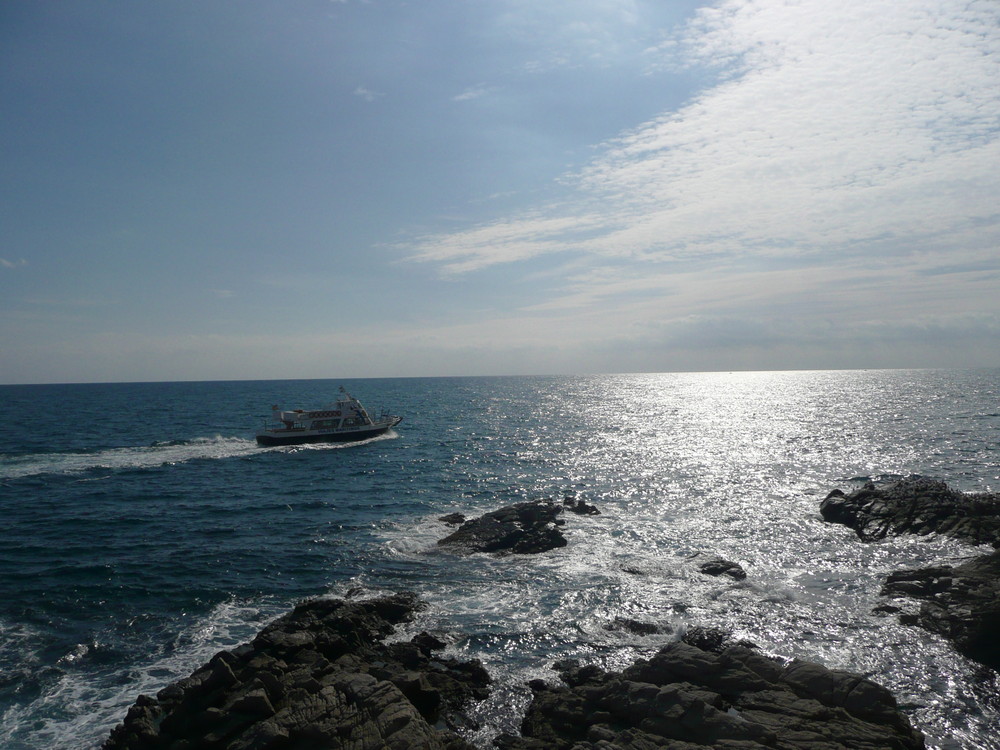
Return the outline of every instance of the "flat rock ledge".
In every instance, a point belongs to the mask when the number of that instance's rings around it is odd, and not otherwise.
[[[622,672],[608,673],[597,667],[568,662],[556,665],[564,684],[555,687],[537,679],[530,684],[534,695],[522,725],[522,736],[501,736],[496,745],[503,750],[649,750],[656,748],[680,750],[780,748],[784,750],[904,750],[924,748],[924,739],[898,710],[895,699],[886,689],[856,674],[830,670],[815,664],[795,660],[787,665],[763,655],[750,646],[721,637],[701,634],[666,646],[649,660],[641,660]]]
[[[560,529],[566,522],[561,516],[565,510],[582,515],[597,515],[600,511],[594,506],[572,497],[566,497],[561,504],[551,500],[526,501],[498,509],[477,518],[466,520],[460,514],[453,514],[439,519],[448,524],[461,523],[458,529],[438,541],[439,545],[464,554],[480,553],[511,554],[536,554],[567,546],[567,541]]]
[[[425,632],[409,642],[383,643],[386,636],[423,606],[413,594],[401,594],[364,601],[321,599],[304,603],[260,632],[252,642],[218,654],[190,676],[163,689],[154,697],[140,696],[104,744],[102,750],[281,750],[314,748],[462,750],[473,749],[451,729],[472,725],[462,712],[462,706],[487,696],[490,678],[478,661],[463,662],[433,655],[446,644]]]
[[[952,490],[943,482],[924,478],[909,478],[879,489],[871,484],[847,495],[836,489],[820,505],[825,520],[849,525],[863,541],[874,541],[892,534],[946,534],[972,544],[990,544],[1000,548],[1000,495],[993,493],[967,494]],[[1000,672],[1000,555],[999,551],[959,565],[897,571],[889,575],[881,591],[884,596],[913,598],[920,602],[919,615],[902,614],[899,621],[909,625],[915,624],[949,639],[960,653]],[[876,612],[900,611],[896,606],[880,606]]]
[[[1000,493],[967,494],[951,489],[942,481],[919,477],[912,477],[879,488],[870,482],[860,489],[845,495],[841,490],[833,490],[822,502],[820,509],[823,519],[851,527],[863,541],[874,541],[890,535],[939,533],[946,534],[973,544],[990,544],[1000,547]]]

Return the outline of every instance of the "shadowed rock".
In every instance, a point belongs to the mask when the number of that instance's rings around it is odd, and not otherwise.
[[[453,533],[438,541],[439,545],[467,553],[482,552],[497,553],[536,554],[567,545],[567,541],[558,527],[565,523],[559,516],[566,507],[547,500],[517,503],[466,521]]]
[[[1000,550],[989,555],[980,557],[960,565],[900,571],[890,574],[882,590],[882,595],[912,597],[922,602],[916,623],[951,640],[962,654],[1000,671]]]
[[[106,750],[194,750],[285,750],[324,747],[348,747],[358,750],[382,748],[426,748],[430,750],[470,750],[471,746],[447,729],[467,723],[461,707],[470,700],[485,698],[489,677],[478,662],[463,662],[431,655],[441,642],[425,633],[410,642],[382,643],[395,625],[409,619],[422,604],[411,594],[400,594],[368,601],[316,600],[304,603],[263,630],[251,643],[220,653],[192,675],[161,690],[155,698],[141,695],[102,747]]]
[[[533,699],[522,724],[522,737],[504,736],[496,744],[503,750],[609,750],[613,748],[696,750],[724,747],[733,750],[761,750],[765,748],[846,750],[923,749],[923,736],[911,727],[888,690],[856,674],[829,670],[811,663],[795,661],[787,665],[758,653],[753,649],[705,631],[692,642],[676,642],[619,673],[607,673],[594,666],[581,667],[572,661],[556,665],[565,684],[553,687],[537,680],[532,682]]]
[[[820,507],[825,520],[849,525],[863,541],[874,541],[892,534],[946,534],[974,544],[988,543],[1000,548],[1000,495],[993,493],[967,494],[952,490],[943,482],[922,478],[909,478],[879,489],[870,482],[863,488],[846,495],[838,490],[831,491]],[[951,640],[963,655],[1000,670],[1000,551],[953,567],[949,566],[893,572],[882,589],[882,595],[913,598],[922,602],[917,617],[903,614],[899,619],[905,624],[916,624]],[[881,613],[893,612],[892,607],[880,607],[875,610]]]
[[[968,494],[952,490],[942,481],[918,477],[912,477],[878,488],[870,482],[862,488],[845,495],[841,490],[834,490],[823,501],[820,508],[821,514],[827,521],[844,524],[853,529],[862,540],[870,541],[881,539],[889,535],[938,533],[949,535],[974,544],[989,543],[1000,547],[1000,495],[993,493]]]
[[[701,573],[718,577],[724,575],[738,581],[746,579],[747,575],[743,568],[737,563],[716,557],[698,563],[698,568]]]

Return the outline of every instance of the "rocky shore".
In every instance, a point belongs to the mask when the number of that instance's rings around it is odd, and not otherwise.
[[[305,602],[261,631],[252,642],[218,654],[187,678],[164,688],[155,697],[140,696],[104,744],[103,750],[282,750],[314,748],[472,750],[466,738],[476,727],[465,711],[489,695],[492,680],[480,663],[443,656],[445,642],[425,632],[406,642],[393,637],[398,626],[412,619],[424,605],[411,593],[368,599],[322,599]],[[732,642],[725,634],[694,629],[650,658],[614,674],[572,662],[555,665],[562,682],[531,682],[532,699],[518,736],[503,735],[495,741],[500,750],[652,748],[756,750],[764,748],[850,750],[923,748],[923,738],[899,711],[891,693],[861,676],[799,661],[784,663],[760,654],[752,644]],[[455,553],[536,554],[565,545],[564,513],[597,514],[597,509],[573,498],[520,503],[471,520],[453,514],[440,520],[458,528],[441,540],[440,546]],[[742,580],[747,574],[737,564],[711,557],[696,562],[702,572]]]
[[[732,642],[722,634],[695,630],[682,640],[665,647],[649,660],[641,660],[619,673],[607,673],[594,666],[581,666],[572,662],[560,665],[561,685],[532,682],[533,698],[522,725],[521,737],[501,736],[496,745],[503,750],[609,750],[616,748],[689,750],[781,748],[785,750],[872,750],[924,748],[923,738],[898,711],[896,701],[887,690],[856,674],[829,670],[819,665],[796,660],[786,665],[758,653],[752,645]]]
[[[967,494],[950,489],[944,482],[922,478],[908,478],[883,487],[870,484],[849,494],[834,489],[821,504],[821,513],[826,520],[847,525],[864,541],[876,541],[889,535],[938,533],[949,535],[971,544],[990,544],[1000,549],[1000,495],[993,493]],[[903,624],[915,624],[949,639],[962,654],[1000,672],[1000,550],[957,565],[894,572],[888,576],[881,593],[888,597],[916,599],[920,604],[918,615],[907,614],[901,607],[886,605],[879,608],[880,612],[900,612]]]
[[[384,642],[398,624],[409,620],[423,605],[410,593],[358,602],[320,599],[304,603],[260,632],[254,640],[235,649],[219,653],[189,677],[164,688],[154,697],[140,696],[104,744],[102,750],[275,750],[298,748],[472,750],[454,731],[469,724],[462,707],[486,696],[491,678],[477,661],[460,661],[435,655],[445,644],[425,633],[408,642]]]
[[[474,727],[462,709],[487,696],[491,679],[478,661],[461,661],[436,654],[445,644],[425,632],[406,642],[385,642],[397,624],[409,620],[423,605],[410,593],[362,601],[316,600],[304,603],[263,630],[252,642],[218,654],[189,677],[164,688],[154,697],[140,696],[104,745],[102,750],[305,750],[309,748],[473,750],[460,731]],[[797,660],[787,665],[758,653],[751,644],[730,642],[724,634],[696,631],[618,674],[572,663],[558,665],[563,684],[530,683],[534,697],[522,724],[522,736],[501,736],[495,745],[502,750],[646,748],[760,750],[766,748],[848,750],[924,748],[922,735],[911,727],[887,690],[860,676]]]

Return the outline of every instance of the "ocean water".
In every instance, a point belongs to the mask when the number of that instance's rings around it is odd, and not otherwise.
[[[866,480],[918,474],[942,479],[961,491],[1000,491],[1000,369],[733,373],[16,386],[0,387],[4,424],[0,434],[0,748],[97,748],[139,693],[149,694],[186,675],[216,652],[249,639],[263,625],[306,597],[414,590],[431,605],[400,637],[426,629],[445,633],[456,656],[481,658],[496,680],[494,696],[474,709],[482,728],[470,737],[485,748],[497,731],[516,731],[532,677],[552,677],[551,662],[568,656],[619,669],[696,625],[725,628],[781,658],[800,657],[863,673],[890,688],[932,749],[1000,749],[1000,685],[997,674],[960,657],[943,639],[872,613],[883,578],[894,569],[955,562],[978,552],[946,538],[904,537],[863,545],[848,528],[823,523],[818,504],[832,488],[851,489]],[[437,518],[452,511],[474,516],[515,501],[570,494],[599,506],[601,516],[567,518],[568,547],[541,555],[520,557],[456,556],[435,546],[448,530]],[[274,404],[311,408],[332,401],[341,384],[375,412],[385,406],[405,420],[386,436],[356,444],[263,449],[252,438]],[[714,554],[744,565],[748,579],[740,583],[698,574],[693,557]],[[670,632],[642,637],[609,626],[622,617],[663,625]]]

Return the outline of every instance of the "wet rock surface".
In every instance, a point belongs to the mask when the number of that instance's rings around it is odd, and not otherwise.
[[[914,598],[920,601],[920,610],[913,622],[952,641],[959,652],[1000,672],[1000,549],[990,555],[979,557],[957,566],[946,566],[914,570],[898,571],[890,574],[881,592],[885,596]],[[902,620],[907,623],[911,619],[904,615]]]
[[[735,562],[726,560],[719,557],[707,557],[703,555],[697,555],[692,558],[701,573],[717,577],[725,576],[737,581],[741,581],[746,579],[747,575],[742,566]]]
[[[890,535],[939,533],[949,535],[974,544],[988,543],[1000,547],[1000,494],[992,493],[967,494],[951,489],[942,481],[913,476],[880,488],[869,482],[862,488],[847,494],[835,489],[822,502],[820,510],[825,520],[850,526],[863,541],[874,541]]]
[[[566,497],[561,504],[551,500],[527,501],[507,506],[473,519],[464,520],[456,531],[438,541],[438,545],[463,553],[536,554],[566,546],[568,542],[560,529],[565,523],[561,516],[565,510],[581,515],[597,515],[600,511],[594,506],[572,497]],[[451,519],[447,523],[458,523],[459,513],[439,520]]]
[[[304,603],[260,632],[251,643],[218,654],[190,676],[163,689],[154,698],[141,695],[104,744],[104,750],[181,750],[198,748],[236,750],[282,750],[326,747],[467,750],[472,747],[451,730],[468,723],[461,707],[486,695],[490,679],[481,665],[433,655],[444,643],[425,633],[408,642],[384,643],[384,638],[422,606],[412,594],[400,594],[367,601],[317,600]]]
[[[922,478],[908,478],[879,489],[871,484],[849,494],[834,489],[822,503],[820,511],[826,520],[849,525],[863,541],[873,541],[897,534],[946,534],[973,544],[990,544],[1000,548],[1000,495],[993,493],[967,494],[950,489],[944,482]],[[915,616],[904,614],[899,619],[905,624],[915,624],[949,639],[962,654],[1000,671],[1000,555],[999,551],[958,565],[899,571],[889,574],[881,593],[885,596],[913,598],[920,602],[919,614]],[[895,606],[876,607],[879,613],[894,612]]]
[[[924,748],[923,738],[899,712],[894,698],[887,690],[856,674],[830,670],[812,663],[794,661],[786,665],[765,656],[745,643],[734,643],[720,633],[699,631],[620,672],[611,673],[570,662],[557,665],[564,684],[553,686],[537,680],[531,683],[533,698],[522,725],[522,737],[502,736],[496,745],[504,750],[539,750],[543,748],[585,750],[667,748],[675,750],[699,750],[710,747],[749,750],[765,748],[847,750]]]

